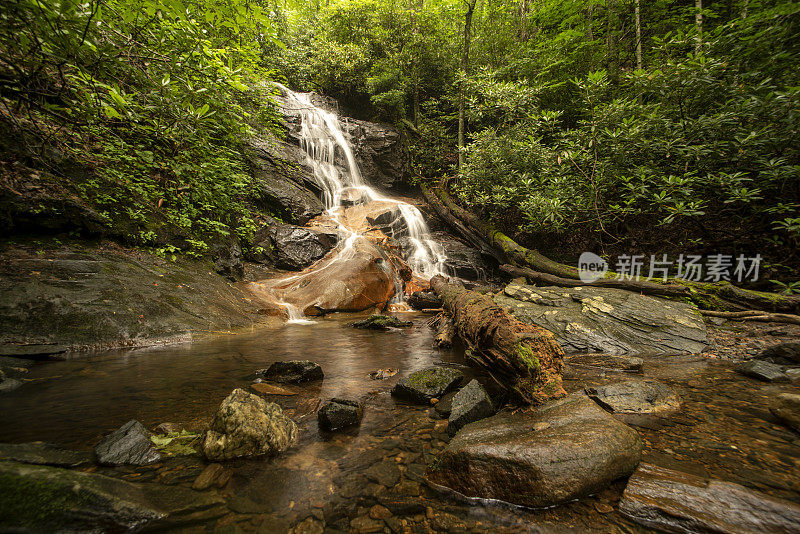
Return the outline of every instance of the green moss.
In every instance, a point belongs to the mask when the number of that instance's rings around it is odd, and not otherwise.
[[[9,473],[0,473],[0,522],[9,527],[13,525],[32,528],[38,530],[46,526],[54,528],[65,525],[65,513],[71,509],[78,509],[92,502],[83,492],[67,492],[62,485],[50,483],[50,481],[20,476]]]
[[[518,342],[515,347],[516,353],[520,361],[529,369],[539,371],[541,367],[539,359],[531,348],[521,342]]]

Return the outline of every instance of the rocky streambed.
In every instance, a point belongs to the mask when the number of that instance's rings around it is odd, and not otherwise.
[[[200,532],[639,532],[666,528],[686,531],[787,532],[798,526],[800,435],[770,409],[779,394],[800,393],[800,386],[789,377],[770,383],[737,372],[740,361],[760,355],[765,348],[798,338],[797,327],[730,324],[710,326],[705,354],[623,356],[569,355],[563,379],[570,396],[547,409],[487,412],[480,390],[494,407],[500,399],[490,383],[464,364],[460,349],[435,350],[426,315],[401,314],[414,324],[381,330],[351,328],[352,317],[327,317],[312,325],[281,325],[189,344],[131,351],[98,353],[67,361],[39,363],[15,359],[22,386],[0,397],[0,434],[5,442],[50,441],[77,453],[40,446],[0,446],[3,486],[2,524],[35,527],[40,518],[28,506],[52,495],[73,496],[68,488],[82,487],[79,504],[89,510],[81,522],[62,517],[66,529],[130,521],[133,528],[148,525]],[[144,465],[98,465],[91,450],[105,436],[134,418],[150,429],[174,437],[183,429],[189,444],[210,425],[223,399],[236,387],[276,404],[298,427],[294,444],[279,456],[210,461],[178,449]],[[314,411],[332,398],[357,399],[362,410],[353,423],[333,432],[321,429]],[[266,371],[273,362],[312,359],[325,371],[322,381],[312,368],[308,378],[278,382]],[[494,457],[489,478],[471,477],[462,455],[465,444],[485,450],[466,452]],[[453,429],[465,406],[487,419]],[[442,367],[436,384],[414,379],[414,373],[432,366]],[[515,457],[498,453],[502,425],[506,443],[516,443],[521,452]],[[100,513],[108,496],[124,506]],[[410,383],[417,396],[396,393]],[[528,508],[502,503],[525,498]],[[535,480],[539,492],[521,492]],[[536,508],[553,501],[566,501],[555,507]],[[530,473],[511,481],[507,473]],[[491,485],[496,494],[487,494],[480,484]]]

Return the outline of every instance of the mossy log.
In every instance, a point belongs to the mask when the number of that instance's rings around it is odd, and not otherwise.
[[[550,332],[537,326],[523,323],[511,316],[493,301],[490,296],[465,289],[461,284],[451,282],[442,276],[436,276],[431,281],[431,287],[442,299],[445,310],[449,312],[457,333],[469,348],[469,357],[488,372],[498,385],[509,392],[511,401],[522,404],[537,404],[566,395],[562,383],[563,350]]]
[[[455,203],[446,190],[446,183],[433,190],[426,189],[426,200],[433,197],[437,213],[444,211],[454,222],[450,225],[463,234],[472,235],[475,240],[479,239],[516,267],[532,269],[533,275],[524,274],[534,282],[538,278],[544,281],[543,275],[554,275],[551,284],[573,287],[577,285],[594,285],[617,288],[672,298],[681,298],[691,301],[701,309],[723,311],[738,311],[754,309],[767,310],[774,312],[795,313],[800,311],[800,295],[787,295],[744,289],[725,281],[716,283],[688,281],[672,277],[663,282],[659,279],[648,281],[621,280],[614,271],[607,271],[603,280],[589,284],[582,284],[577,267],[559,263],[548,258],[537,251],[522,246],[487,222],[480,219]]]

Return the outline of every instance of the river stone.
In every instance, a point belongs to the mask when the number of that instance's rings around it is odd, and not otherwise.
[[[317,414],[319,427],[328,431],[333,431],[359,424],[363,415],[363,406],[359,401],[351,399],[334,398],[324,406],[320,408]]]
[[[538,287],[511,282],[494,300],[501,306],[521,321],[542,327],[552,332],[566,352],[598,352],[614,354],[655,353],[669,354],[701,352],[707,345],[706,325],[695,306],[685,302],[667,300],[618,289],[591,287],[563,288],[557,287]]]
[[[599,491],[615,480],[632,474],[641,457],[642,441],[638,433],[603,410],[583,394],[577,393],[530,410],[502,413],[467,425],[459,431],[440,455],[434,467],[429,468],[427,476],[433,483],[448,487],[468,497],[497,499],[519,505],[534,507],[551,506]]]
[[[449,418],[452,411],[452,401],[457,392],[451,392],[442,396],[436,404],[435,403],[434,409],[441,417],[445,418]]]
[[[262,369],[255,372],[258,377],[281,383],[287,383],[296,384],[309,381],[321,380],[325,377],[323,371],[320,365],[314,362],[306,360],[290,360],[292,361],[275,362],[267,369]]]
[[[600,354],[586,354],[584,355],[575,355],[564,360],[567,365],[578,366],[595,367],[608,370],[623,371],[640,371],[644,362],[641,358],[624,355]]]
[[[406,327],[414,325],[412,321],[403,321],[395,317],[379,314],[374,314],[363,320],[352,323],[353,328],[379,330],[388,330],[392,328]]]
[[[12,461],[29,464],[75,467],[92,463],[91,453],[68,450],[54,444],[43,442],[29,442],[16,444],[0,444],[0,461]]]
[[[800,365],[800,342],[785,342],[764,349],[755,359],[766,361],[774,364],[785,365]]]
[[[11,378],[3,377],[0,381],[0,393],[5,393],[13,391],[20,387],[22,385],[21,381]]]
[[[754,534],[800,532],[800,505],[780,500],[733,483],[704,478],[647,464],[641,464],[630,479],[619,504],[619,511],[633,520],[648,527],[671,532],[693,533],[700,532],[729,533],[750,533]]]
[[[439,398],[446,393],[455,389],[463,378],[463,373],[455,369],[438,366],[434,366],[413,373],[401,379],[392,390],[392,395],[420,404],[429,404],[431,398]]]
[[[132,420],[103,438],[94,449],[98,462],[104,465],[144,465],[160,461],[162,456],[155,448],[150,439],[151,433],[139,421]]]
[[[222,460],[234,458],[277,454],[289,448],[297,440],[297,425],[285,415],[280,407],[242,389],[235,389],[221,404],[203,441],[202,452],[208,460]]]
[[[277,224],[270,227],[270,236],[276,257],[276,267],[291,270],[301,270],[323,257],[335,246],[337,241],[333,235],[295,226],[281,224]]]
[[[795,430],[800,432],[800,395],[788,393],[779,393],[771,400],[769,409],[776,417]]]
[[[680,399],[672,389],[665,385],[654,380],[632,380],[624,382],[595,387],[586,388],[587,395],[608,411],[617,414],[658,414],[679,409],[681,405]]]
[[[748,360],[740,364],[736,367],[736,371],[740,374],[766,382],[778,382],[789,381],[783,370],[781,366],[761,360]]]
[[[464,387],[456,393],[451,402],[451,410],[447,427],[447,431],[451,436],[455,434],[465,425],[493,415],[494,409],[492,402],[485,390],[478,381],[473,379]]]
[[[98,474],[47,466],[22,464],[0,460],[0,523],[3,531],[26,532],[112,532],[137,531],[147,527],[174,528],[182,524],[210,520],[223,514],[225,509],[219,496],[211,493],[201,494],[179,486],[166,486],[158,484],[136,484]]]

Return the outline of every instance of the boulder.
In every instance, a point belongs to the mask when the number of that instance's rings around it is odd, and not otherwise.
[[[384,206],[378,210],[373,208],[371,212],[365,215],[367,225],[372,229],[379,230],[388,237],[401,238],[409,233],[407,223],[399,207],[395,204],[382,204],[375,202],[366,206]]]
[[[564,288],[556,287],[538,287],[511,282],[494,300],[521,321],[552,331],[566,352],[599,352],[613,354],[657,353],[668,354],[701,352],[707,345],[706,327],[702,317],[694,306],[685,302],[667,300],[618,289],[591,287]]]
[[[800,505],[780,500],[733,483],[717,480],[712,480],[648,464],[641,464],[629,480],[619,505],[619,511],[636,522],[647,527],[670,532],[681,532],[748,533],[755,534],[800,532]]]
[[[446,393],[455,389],[463,378],[463,373],[455,369],[438,366],[434,366],[413,373],[401,379],[392,390],[392,395],[420,404],[429,404],[431,398],[439,398]]]
[[[445,232],[434,232],[431,237],[441,245],[447,258],[445,264],[449,274],[467,280],[485,280],[490,269],[482,254],[476,249],[466,244],[459,239]]]
[[[615,414],[661,414],[680,409],[681,403],[680,398],[671,388],[654,380],[633,380],[624,382],[595,387],[586,388],[587,395],[608,411]]]
[[[29,442],[14,444],[0,444],[0,461],[11,461],[29,464],[74,467],[86,465],[93,463],[91,453],[68,450],[57,445],[43,442]]]
[[[606,370],[621,371],[640,371],[643,364],[643,360],[637,357],[622,355],[600,354],[585,354],[583,355],[576,355],[565,359],[565,363],[572,366],[585,367],[594,367]]]
[[[799,432],[800,432],[800,395],[789,393],[780,393],[771,399],[769,409],[774,415],[788,426]]]
[[[284,415],[282,409],[276,404],[267,402],[262,398],[240,389],[235,389],[221,404],[203,440],[202,451],[208,460],[222,460],[234,458],[277,454],[289,448],[297,440],[297,426],[293,421]]]
[[[442,396],[439,400],[434,407],[435,412],[440,416],[444,418],[449,418],[452,411],[452,403],[453,399],[457,392],[451,392]]]
[[[184,487],[155,484],[136,484],[98,474],[40,465],[32,465],[0,460],[0,522],[3,531],[16,532],[120,532],[137,531],[147,528],[175,528],[185,524],[208,521],[225,514],[224,502],[217,494],[200,494]]]
[[[94,449],[98,462],[105,465],[144,465],[160,461],[162,456],[155,448],[150,438],[151,432],[136,420],[132,420],[103,438]]]
[[[216,272],[232,281],[238,281],[243,279],[244,275],[244,266],[242,262],[242,253],[241,248],[238,242],[233,240],[229,240],[224,242],[218,243],[213,246],[214,267]]]
[[[414,292],[408,297],[407,302],[412,308],[417,310],[442,308],[442,300],[432,291],[421,292]]]
[[[262,378],[281,383],[287,383],[296,384],[309,381],[321,380],[325,377],[323,371],[320,365],[314,362],[306,360],[293,360],[272,363],[268,369],[263,369],[256,371],[256,376]]]
[[[325,233],[306,228],[282,224],[277,224],[270,227],[270,234],[271,242],[275,256],[275,262],[277,267],[290,270],[301,270],[323,257],[336,245],[337,241],[336,235],[332,233]]]
[[[493,415],[494,411],[493,403],[484,389],[478,381],[473,379],[464,387],[455,394],[451,402],[451,409],[448,422],[447,431],[451,436],[455,434],[465,425]]]
[[[778,365],[800,365],[800,342],[785,342],[764,349],[760,354],[754,358]]]
[[[355,322],[351,325],[355,328],[377,330],[388,330],[391,328],[408,327],[413,325],[413,322],[409,321],[404,321],[392,316],[378,314],[374,314],[363,320]]]
[[[616,479],[630,475],[640,460],[642,444],[639,434],[607,413],[583,394],[573,394],[565,398],[549,402],[529,411],[505,412],[467,425],[460,430],[440,455],[435,465],[429,468],[427,476],[432,483],[448,487],[468,497],[495,499],[530,507],[546,507],[600,491]]]
[[[754,359],[740,363],[736,368],[737,372],[743,375],[763,381],[768,382],[780,382],[789,381],[781,366],[761,360]]]
[[[361,419],[363,415],[363,405],[357,400],[349,399],[335,398],[320,408],[317,414],[319,427],[324,430],[333,431],[360,424]]]
[[[379,189],[389,191],[406,191],[409,186],[407,179],[410,175],[410,161],[407,151],[403,148],[402,137],[399,130],[394,126],[348,118],[343,121],[343,129],[349,137],[356,161],[366,181]]]

